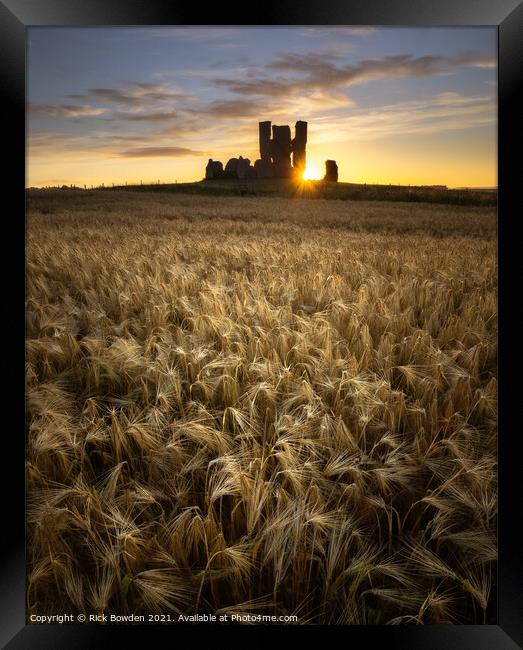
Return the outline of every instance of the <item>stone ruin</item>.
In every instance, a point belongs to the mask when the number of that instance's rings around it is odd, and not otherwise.
[[[332,160],[325,161],[325,166],[326,170],[324,178],[325,181],[334,182],[338,182],[338,168],[336,162]]]
[[[271,121],[261,121],[259,125],[259,142],[260,158],[251,165],[250,159],[241,157],[229,159],[224,169],[221,162],[209,159],[205,173],[205,180],[234,178],[242,180],[249,179],[266,179],[275,178],[280,179],[293,178],[302,179],[306,164],[307,122],[298,120],[295,125],[295,137],[291,140],[291,131],[288,125],[283,126],[271,125]],[[337,181],[338,177],[338,170],[335,161],[326,161],[326,172],[324,180]]]

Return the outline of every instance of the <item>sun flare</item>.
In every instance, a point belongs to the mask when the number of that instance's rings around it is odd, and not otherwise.
[[[321,176],[321,175],[319,171],[315,165],[308,163],[303,174],[303,180],[320,180]]]

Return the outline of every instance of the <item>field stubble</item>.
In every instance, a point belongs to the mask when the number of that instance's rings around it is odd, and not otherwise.
[[[297,615],[300,622],[371,624],[495,622],[496,510],[496,266],[495,209],[435,205],[153,195],[95,192],[29,195],[27,225],[27,442],[28,614],[157,612],[166,613],[242,612]]]

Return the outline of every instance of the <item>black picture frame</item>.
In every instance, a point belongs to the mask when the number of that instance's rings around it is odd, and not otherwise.
[[[521,349],[516,340],[518,291],[510,282],[517,277],[518,242],[511,232],[518,215],[519,168],[509,155],[521,141],[520,117],[523,110],[517,94],[523,78],[523,4],[518,0],[362,0],[286,3],[266,2],[249,6],[250,16],[227,3],[189,6],[167,0],[16,0],[0,1],[0,71],[4,116],[3,158],[8,161],[3,174],[4,201],[8,194],[12,207],[4,212],[4,282],[7,294],[2,302],[5,349],[11,356],[3,372],[9,379],[4,398],[4,412],[12,415],[10,426],[4,425],[4,522],[0,601],[0,643],[9,650],[30,649],[101,648],[129,639],[137,643],[179,643],[181,631],[193,644],[208,640],[215,646],[247,642],[254,647],[275,643],[328,643],[333,633],[349,647],[384,642],[387,647],[405,650],[436,649],[512,650],[523,645],[523,579],[518,524],[520,520],[520,457],[517,453],[519,397],[515,370],[521,369]],[[25,625],[25,535],[24,436],[24,349],[25,195],[25,27],[36,25],[198,25],[204,20],[207,25],[296,25],[497,26],[499,35],[498,102],[498,186],[499,338],[499,500],[498,625],[471,626],[376,626],[333,628],[314,626],[265,627],[171,626]]]

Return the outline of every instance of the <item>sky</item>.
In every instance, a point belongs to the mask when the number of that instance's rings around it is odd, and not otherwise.
[[[340,182],[415,185],[445,184],[449,187],[496,187],[497,181],[497,35],[495,27],[472,28],[322,27],[29,27],[27,49],[27,186],[71,185],[85,186],[202,180],[209,157],[224,162],[241,154],[254,162],[258,157],[258,121],[268,120],[293,127],[297,120],[308,121],[307,164],[311,173],[323,176],[325,159],[337,160]]]

